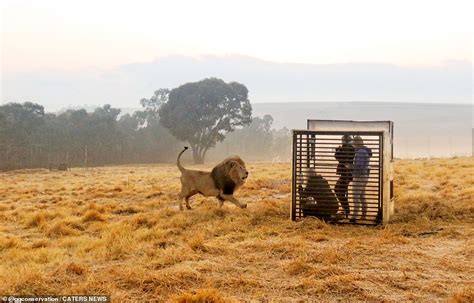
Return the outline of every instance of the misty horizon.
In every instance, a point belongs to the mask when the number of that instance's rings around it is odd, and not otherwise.
[[[371,63],[320,64],[280,63],[268,61],[247,56],[208,56],[199,57],[183,56],[170,56],[159,58],[150,62],[126,64],[104,71],[100,69],[76,71],[33,71],[17,73],[4,73],[2,81],[3,87],[2,103],[31,101],[41,104],[50,112],[65,107],[88,105],[110,104],[116,107],[138,107],[140,98],[147,98],[160,88],[173,88],[188,82],[192,82],[211,77],[221,78],[225,81],[237,81],[247,86],[251,103],[314,102],[384,102],[470,104],[472,100],[472,64],[468,61],[447,61],[437,66],[404,66],[393,64]]]
[[[253,109],[252,114],[253,118],[269,115],[273,117],[272,129],[279,130],[283,128],[292,129],[306,129],[306,119],[337,120],[375,121],[393,121],[395,125],[394,138],[395,142],[394,147],[395,156],[401,158],[467,156],[472,155],[473,149],[472,140],[474,125],[472,118],[473,105],[465,104],[437,104],[415,103],[380,102],[282,102],[278,103],[256,103],[252,104]],[[144,109],[139,107],[121,108],[120,117]],[[70,108],[64,107],[62,111],[70,109],[79,109],[84,107],[76,107]],[[84,108],[91,113],[95,106]],[[446,142],[439,145],[435,142]],[[222,150],[218,148],[217,153]]]

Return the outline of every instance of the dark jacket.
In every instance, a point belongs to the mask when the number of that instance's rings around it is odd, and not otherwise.
[[[304,216],[315,216],[321,218],[327,218],[336,215],[339,206],[338,201],[329,184],[320,174],[309,175],[306,185],[304,189],[300,186],[299,191]],[[310,202],[309,198],[313,197],[314,201]]]
[[[339,175],[344,176],[350,178],[352,175],[352,169],[348,166],[351,166],[353,163],[355,153],[355,149],[352,145],[348,144],[343,144],[343,145],[336,148],[335,157],[336,159],[339,163],[337,167],[336,173]]]

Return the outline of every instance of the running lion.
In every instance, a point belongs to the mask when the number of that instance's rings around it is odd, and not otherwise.
[[[246,208],[247,204],[238,201],[232,194],[245,183],[249,173],[246,169],[244,161],[238,156],[232,156],[225,159],[214,167],[211,172],[185,169],[180,162],[180,157],[189,147],[184,147],[177,157],[177,166],[181,172],[180,180],[182,185],[181,192],[179,196],[179,209],[183,210],[182,200],[185,199],[186,209],[191,209],[189,202],[190,197],[198,193],[206,197],[212,196],[218,198],[221,207],[224,201],[229,201],[241,208]]]

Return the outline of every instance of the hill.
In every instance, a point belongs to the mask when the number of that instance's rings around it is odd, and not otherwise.
[[[281,63],[243,56],[230,55],[228,56],[201,56],[197,57],[177,56],[162,57],[149,62],[140,62],[122,65],[109,69],[87,68],[69,71],[43,69],[18,72],[5,72],[3,76],[3,101],[17,102],[32,101],[42,104],[49,110],[57,110],[65,106],[77,106],[85,103],[101,105],[109,102],[115,107],[129,107],[138,106],[141,98],[150,97],[157,88],[173,88],[184,83],[197,81],[209,77],[218,77],[227,82],[235,80],[246,85],[249,90],[252,102],[333,102],[348,101],[448,103],[461,103],[470,104],[472,97],[472,64],[468,61],[447,61],[435,66],[409,66],[375,63],[313,64]]]

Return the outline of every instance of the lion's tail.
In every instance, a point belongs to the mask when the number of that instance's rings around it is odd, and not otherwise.
[[[186,145],[184,148],[179,154],[177,158],[177,165],[178,169],[182,172],[186,169],[181,165],[180,160],[181,155],[189,148]]]

